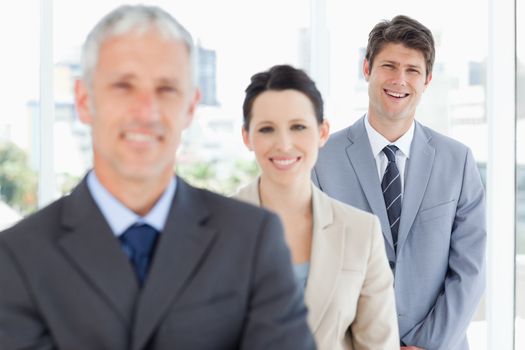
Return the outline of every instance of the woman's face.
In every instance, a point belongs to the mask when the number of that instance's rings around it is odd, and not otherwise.
[[[243,129],[243,139],[246,146],[255,153],[256,159],[261,169],[262,176],[271,181],[283,185],[288,185],[300,181],[310,181],[310,173],[317,159],[318,149],[325,144],[329,135],[329,127],[326,121],[319,125],[315,116],[313,105],[306,95],[296,90],[289,89],[280,91],[267,90],[256,97],[253,103],[249,130]]]

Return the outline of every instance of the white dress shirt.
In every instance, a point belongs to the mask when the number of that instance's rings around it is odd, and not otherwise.
[[[397,146],[399,150],[396,153],[396,164],[400,173],[402,190],[404,192],[405,167],[407,159],[410,157],[410,149],[414,133],[415,124],[413,121],[407,132],[397,140],[395,142],[391,142],[373,128],[370,124],[368,119],[368,115],[365,116],[365,126],[378,171],[379,181],[381,182],[387,166],[388,160],[386,156],[383,152],[383,148],[389,145],[393,145]]]

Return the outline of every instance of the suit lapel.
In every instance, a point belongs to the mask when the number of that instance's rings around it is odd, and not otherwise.
[[[382,229],[386,241],[393,249],[392,233],[391,235],[390,227],[379,180],[377,167],[374,158],[364,124],[364,117],[356,122],[349,130],[348,137],[351,144],[346,148],[346,152],[352,166],[370,207],[371,211],[379,217]],[[351,196],[356,194],[349,194]]]
[[[398,236],[398,252],[406,240],[420,206],[429,181],[434,160],[435,150],[428,142],[429,138],[425,133],[420,124],[416,122],[414,136],[411,147],[410,157],[405,166],[405,184],[399,231]]]
[[[309,311],[308,315],[309,323],[314,333],[318,329],[322,319],[328,308],[333,297],[337,284],[339,276],[339,272],[342,268],[344,240],[345,239],[344,230],[341,223],[334,221],[332,208],[329,197],[312,184],[313,237],[312,249],[310,263],[310,268],[307,285],[305,292],[305,301],[308,306]],[[258,186],[259,178],[255,181],[244,187],[237,193],[236,197],[252,204],[260,206],[260,199]]]
[[[330,201],[327,196],[314,186],[312,184],[313,230],[313,239],[310,269],[305,295],[305,301],[309,309],[309,322],[314,333],[316,332],[333,298],[342,265],[344,242],[345,237],[342,223],[334,222],[333,212]]]
[[[132,349],[140,349],[144,347],[160,320],[175,299],[182,293],[204,256],[216,233],[213,229],[203,227],[203,221],[208,218],[209,213],[199,191],[188,186],[182,179],[178,178],[176,193],[164,231],[161,235],[149,273],[137,306],[136,318],[133,331],[134,336]]]
[[[64,201],[64,208],[62,214],[62,223],[66,231],[59,239],[58,243],[66,255],[80,272],[120,315],[126,325],[130,327],[133,316],[135,301],[139,290],[134,272],[127,258],[121,249],[119,243],[92,198],[87,187],[85,178],[80,185]]]

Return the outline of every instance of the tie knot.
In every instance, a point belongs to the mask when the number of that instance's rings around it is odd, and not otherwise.
[[[138,256],[149,256],[156,241],[158,231],[154,228],[149,225],[145,224],[134,224],[127,229],[120,237],[121,241],[131,250],[133,255]]]
[[[395,158],[396,152],[398,149],[398,147],[394,145],[389,145],[385,147],[384,146],[383,151],[387,158],[389,162],[394,162],[395,164]]]

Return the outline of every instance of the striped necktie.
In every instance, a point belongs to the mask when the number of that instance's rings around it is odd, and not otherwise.
[[[401,182],[400,174],[396,164],[395,154],[398,149],[395,145],[389,145],[382,149],[388,159],[388,163],[382,181],[381,185],[391,231],[394,247],[397,246],[398,233],[400,221],[402,199]]]

